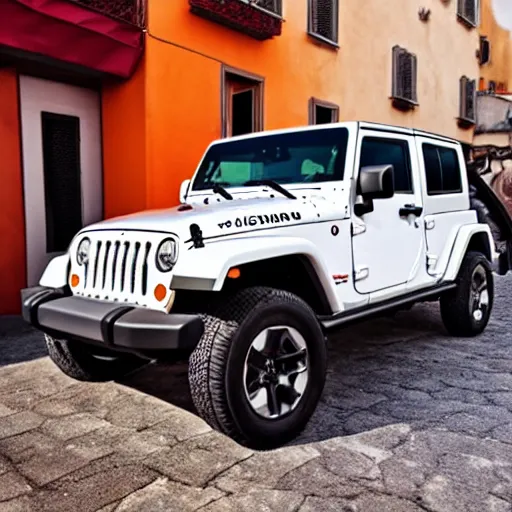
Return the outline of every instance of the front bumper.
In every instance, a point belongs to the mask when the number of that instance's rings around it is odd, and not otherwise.
[[[66,290],[41,287],[35,287],[22,290],[22,314],[24,319],[38,329],[54,337],[66,339],[75,339],[94,344],[99,344],[108,348],[129,351],[190,350],[195,348],[204,331],[203,321],[198,315],[186,314],[168,314],[157,311],[115,303],[87,299],[70,295]]]

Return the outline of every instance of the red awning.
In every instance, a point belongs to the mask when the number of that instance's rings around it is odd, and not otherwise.
[[[143,50],[143,40],[142,29],[86,8],[69,0],[1,0],[0,5],[0,44],[15,49],[36,53],[62,61],[83,66],[98,71],[125,78],[132,76]]]

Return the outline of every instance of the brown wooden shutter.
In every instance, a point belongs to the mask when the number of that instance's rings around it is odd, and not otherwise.
[[[464,17],[471,22],[476,24],[476,0],[464,0]]]
[[[475,107],[476,85],[476,80],[468,80],[466,84],[466,118],[469,120],[475,120]]]
[[[480,0],[458,0],[457,9],[457,14],[475,26],[477,24],[480,4]]]
[[[412,54],[408,54],[410,55],[411,63],[411,94],[410,98],[412,102],[417,102],[417,56]]]
[[[459,118],[469,121],[476,121],[476,80],[469,80],[466,76],[462,76],[460,80],[460,107]]]
[[[397,46],[393,47],[393,96],[397,98],[405,99],[413,102],[417,102],[417,60],[416,56]]]
[[[338,37],[337,32],[338,0],[311,0],[311,28],[312,32],[321,36],[331,41],[337,42]]]
[[[462,119],[466,119],[466,104],[467,82],[467,77],[463,76],[460,80],[459,93],[459,117]]]

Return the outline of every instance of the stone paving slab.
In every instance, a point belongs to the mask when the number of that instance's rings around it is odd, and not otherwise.
[[[47,358],[41,336],[23,326],[19,319],[0,319],[0,512],[37,511],[132,512],[187,511],[394,512],[512,512],[512,353],[510,303],[512,296],[512,278],[497,278],[496,310],[485,335],[471,339],[449,339],[441,325],[437,305],[421,305],[392,319],[377,320],[341,331],[329,344],[329,374],[321,403],[303,434],[290,445],[266,453],[249,450],[212,430],[194,414],[188,389],[185,364],[148,366],[122,383],[80,384],[63,375]]]

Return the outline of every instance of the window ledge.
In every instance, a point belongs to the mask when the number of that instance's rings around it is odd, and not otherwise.
[[[333,49],[339,49],[340,45],[336,42],[308,30],[307,35],[318,42],[323,44]]]
[[[460,128],[464,129],[468,129],[476,125],[476,120],[462,117],[461,118],[460,116],[456,118],[458,124]]]
[[[405,111],[412,110],[419,106],[418,102],[410,99],[392,96],[389,98],[392,102],[393,106],[399,110]]]
[[[478,27],[478,23],[474,22],[460,14],[457,14],[457,18],[459,22],[469,29],[474,29]]]

